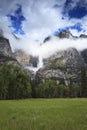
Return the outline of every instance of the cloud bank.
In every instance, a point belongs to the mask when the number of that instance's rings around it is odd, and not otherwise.
[[[0,4],[0,28],[2,28],[7,33],[11,32],[21,37],[27,37],[30,39],[37,40],[41,40],[48,36],[54,34],[52,33],[58,32],[62,29],[67,29],[71,31],[72,31],[72,33],[78,36],[79,35],[82,33],[87,33],[87,0],[61,0],[63,1],[57,0],[26,0],[28,1],[22,0],[21,1],[15,0],[3,0]],[[78,23],[78,28],[74,25],[77,25]]]
[[[23,49],[26,53],[35,57],[38,57],[39,59],[39,63],[37,67],[38,68],[29,67],[29,69],[33,70],[35,72],[42,67],[43,67],[43,59],[47,58],[59,51],[61,51],[65,50],[69,48],[75,48],[79,51],[81,51],[85,49],[87,49],[87,39],[81,39],[81,38],[76,40],[70,39],[60,39],[57,37],[53,36],[50,41],[41,44],[40,42],[36,41],[31,41],[27,39],[21,39],[17,41],[11,38],[12,40],[13,45],[12,43],[11,45],[14,51],[14,47],[16,49]]]

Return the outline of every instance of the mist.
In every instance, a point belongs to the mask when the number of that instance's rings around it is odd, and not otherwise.
[[[39,69],[43,67],[43,59],[46,58],[47,58],[59,51],[65,50],[69,48],[75,48],[79,51],[81,51],[87,48],[87,39],[85,38],[79,38],[74,40],[72,39],[59,39],[58,37],[54,36],[52,36],[50,40],[48,42],[44,43],[42,42],[44,41],[39,41],[29,40],[29,38],[25,37],[17,39],[11,34],[9,34],[4,37],[7,37],[9,39],[11,47],[13,52],[15,52],[15,50],[21,49],[26,52],[26,53],[35,57],[38,57],[39,58],[39,62],[37,68],[29,67],[29,69],[33,70],[35,72]]]
[[[12,50],[13,52],[18,49],[22,49],[23,50],[30,55],[34,56],[43,57],[41,58],[46,58],[50,56],[56,52],[58,51],[65,50],[69,48],[75,48],[79,51],[81,51],[87,48],[87,39],[85,38],[80,38],[73,40],[75,39],[66,39],[68,38],[62,39],[57,38],[59,37],[54,36],[53,35],[49,41],[45,43],[42,41],[38,41],[30,40],[26,37],[21,38],[17,39],[12,35],[8,35],[10,36],[5,36],[9,39],[11,47],[12,47]]]

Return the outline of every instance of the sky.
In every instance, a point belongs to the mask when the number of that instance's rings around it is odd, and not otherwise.
[[[57,34],[64,30],[69,30],[73,35],[78,36],[81,34],[86,34],[87,36],[87,0],[4,0],[0,1],[0,35],[4,34],[4,37],[8,38],[10,42],[13,51],[17,50],[18,49],[22,49],[26,51],[26,53],[27,53],[34,56],[38,56],[40,61],[38,67],[39,69],[42,65],[42,59],[48,57],[53,54],[57,51],[63,50],[72,47],[74,47],[80,51],[86,48],[87,50],[87,39],[80,39],[76,40],[66,39],[61,40],[52,35]],[[49,41],[44,44],[42,43],[44,39],[49,36],[53,37],[52,38],[51,41]],[[18,38],[14,37],[17,36]]]
[[[63,30],[70,30],[73,34],[78,36],[83,33],[87,34],[87,0],[19,0],[4,0],[0,2],[0,28],[7,33],[11,32],[19,37],[25,37],[25,36],[32,40],[41,40],[48,36],[50,36]]]

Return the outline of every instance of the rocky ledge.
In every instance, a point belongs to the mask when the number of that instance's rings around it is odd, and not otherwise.
[[[44,59],[44,68],[40,69],[37,73],[37,76],[38,78],[43,80],[44,82],[47,79],[53,79],[58,80],[56,81],[60,83],[61,81],[61,80],[67,85],[69,85],[71,80],[73,80],[73,83],[76,84],[80,84],[81,72],[82,68],[86,67],[85,66],[85,63],[83,58],[81,54],[74,48],[69,48],[69,49],[62,51],[58,52],[54,55],[53,55],[46,59]]]

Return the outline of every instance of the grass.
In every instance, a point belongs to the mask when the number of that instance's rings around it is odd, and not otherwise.
[[[85,98],[81,99],[37,99],[19,100],[10,100],[0,101],[0,130],[87,130],[87,99],[83,99]]]

